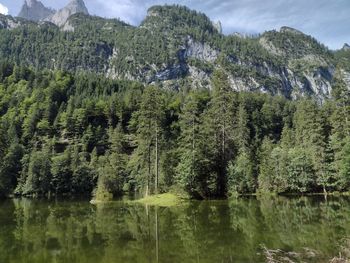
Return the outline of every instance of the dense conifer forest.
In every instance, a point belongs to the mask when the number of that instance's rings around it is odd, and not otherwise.
[[[345,192],[350,190],[350,94],[345,84],[340,81],[334,80],[333,99],[320,103],[308,98],[292,101],[282,97],[265,94],[233,91],[228,84],[228,78],[224,71],[216,70],[212,75],[213,89],[191,89],[185,85],[176,90],[167,90],[156,85],[148,86],[136,82],[111,80],[92,73],[79,73],[73,74],[60,71],[35,70],[3,61],[0,65],[0,168],[0,196],[20,195],[26,196],[93,195],[97,198],[104,199],[130,193],[152,194],[172,191],[200,199],[226,197],[238,194],[247,194],[262,192],[283,194],[294,193]]]

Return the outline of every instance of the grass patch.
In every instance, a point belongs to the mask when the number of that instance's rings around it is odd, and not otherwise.
[[[155,206],[166,207],[179,206],[185,200],[177,195],[172,193],[166,193],[162,194],[154,195],[137,200],[133,201],[135,202],[147,205]]]

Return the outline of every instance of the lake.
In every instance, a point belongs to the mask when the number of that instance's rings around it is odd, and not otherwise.
[[[274,258],[280,257],[292,260],[279,262],[328,262],[340,253],[347,253],[350,235],[350,198],[321,197],[286,198],[281,197],[267,197],[263,198],[245,198],[228,201],[200,201],[185,203],[178,207],[165,208],[148,206],[121,201],[106,204],[92,205],[87,201],[76,200],[50,201],[22,199],[0,201],[0,263],[47,263],[51,262],[80,263],[92,263],[183,262],[219,263],[224,262],[267,262],[267,257]]]

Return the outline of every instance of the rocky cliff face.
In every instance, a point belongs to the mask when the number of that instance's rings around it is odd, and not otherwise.
[[[88,9],[87,9],[83,0],[71,0],[67,6],[62,9],[58,11],[50,17],[45,20],[52,22],[58,26],[62,26],[65,25],[69,17],[73,15],[78,13],[89,14]]]
[[[66,30],[72,31],[72,28],[68,25],[66,23],[69,17],[73,15],[78,13],[89,14],[87,9],[83,0],[71,0],[68,5],[61,9],[57,11],[57,12],[44,6],[40,1],[34,0],[25,0],[25,1],[19,14],[18,17],[24,18],[28,20],[37,21],[44,21],[51,22],[55,24],[60,27],[64,26]]]
[[[349,51],[350,49],[350,45],[346,43],[345,43],[342,49],[342,50],[347,51]]]
[[[22,57],[29,63],[42,62],[40,66],[71,71],[82,70],[99,73],[111,78],[138,81],[148,84],[155,83],[167,88],[177,88],[184,85],[194,88],[212,88],[211,77],[214,71],[218,69],[225,71],[229,77],[231,88],[238,91],[247,91],[268,93],[294,99],[309,96],[315,97],[321,101],[331,96],[336,71],[341,68],[342,78],[350,90],[350,54],[348,45],[338,52],[331,51],[314,39],[298,30],[288,27],[283,27],[277,31],[269,31],[257,37],[235,35],[225,36],[220,33],[221,28],[203,14],[178,6],[157,6],[150,9],[146,18],[139,27],[132,27],[120,21],[87,16],[88,12],[82,0],[72,0],[68,5],[47,19],[60,27],[54,35],[63,34],[62,30],[72,31],[74,41],[61,37],[53,38],[44,42],[41,47],[38,43],[25,43],[26,39],[22,39],[21,47],[30,47],[29,51],[0,44],[0,55],[6,58]],[[23,21],[6,17],[0,18],[0,27],[9,29],[22,26]],[[37,35],[40,36],[40,27],[33,27]],[[62,46],[66,48],[60,52],[54,52]],[[33,54],[42,54],[39,60]],[[14,53],[20,50],[21,54],[12,54],[12,48]],[[2,33],[0,29],[0,43]],[[77,13],[83,14],[71,16]]]
[[[213,25],[221,35],[222,33],[222,26],[221,21],[216,21],[218,22],[213,22]]]
[[[35,21],[40,21],[54,14],[54,10],[48,8],[43,5],[40,1],[34,0],[25,0],[25,1],[18,16],[19,17],[24,18],[28,20]]]
[[[9,30],[14,29],[21,26],[23,23],[20,21],[9,16],[7,16],[0,14],[0,29],[7,29]]]

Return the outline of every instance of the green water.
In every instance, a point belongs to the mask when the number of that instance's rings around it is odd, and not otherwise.
[[[27,199],[0,201],[0,263],[47,263],[51,262],[80,263],[100,263],[175,262],[211,262],[215,263],[226,262],[265,262],[263,247],[297,252],[309,250],[317,251],[304,262],[327,262],[339,253],[344,240],[350,236],[350,199],[344,198],[314,198],[269,198],[257,199],[253,198],[230,201],[208,201],[187,203],[180,207],[164,208],[147,207],[142,205],[126,203],[121,201],[102,205],[92,205],[87,201],[35,201]]]

